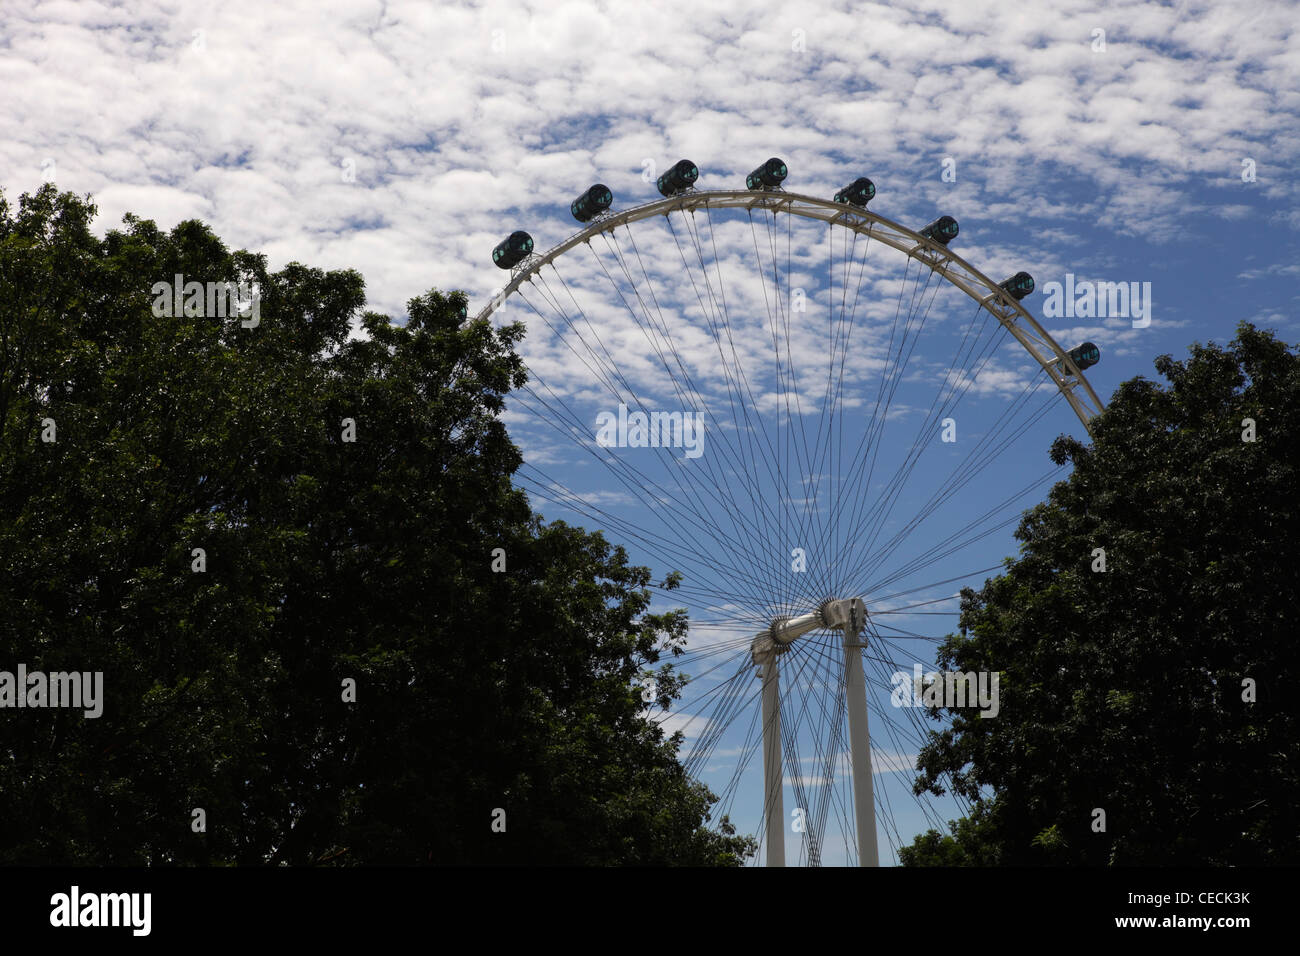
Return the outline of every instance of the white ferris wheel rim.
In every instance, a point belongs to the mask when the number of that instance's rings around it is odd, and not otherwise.
[[[543,253],[531,255],[512,269],[510,281],[476,314],[476,320],[487,320],[524,282],[530,282],[541,269],[574,248],[621,226],[677,211],[692,212],[698,209],[766,209],[843,227],[881,243],[930,266],[932,271],[987,309],[1047,374],[1091,436],[1091,421],[1105,407],[1080,368],[1028,310],[996,282],[942,244],[866,208],[781,190],[687,190],[670,196],[597,217],[585,227]]]

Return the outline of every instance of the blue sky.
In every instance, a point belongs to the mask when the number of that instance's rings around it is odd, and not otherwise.
[[[95,198],[104,230],[129,211],[167,227],[192,216],[208,221],[230,246],[266,252],[274,269],[292,261],[363,272],[372,307],[401,321],[406,300],[433,287],[465,290],[476,313],[504,283],[489,252],[512,229],[527,229],[542,252],[577,231],[567,204],[596,180],[610,185],[617,210],[657,198],[647,176],[686,156],[700,166],[699,189],[742,188],[745,174],[773,154],[788,163],[787,191],[824,198],[862,174],[878,185],[871,209],[912,229],[948,213],[962,224],[952,250],[994,279],[1029,270],[1039,287],[1023,304],[1065,348],[1093,340],[1104,358],[1087,376],[1104,402],[1115,386],[1196,340],[1226,341],[1243,318],[1295,340],[1300,282],[1300,41],[1294,4],[926,2],[911,5],[729,2],[477,4],[342,2],[223,3],[80,3],[7,0],[0,8],[0,72],[8,96],[0,117],[0,183],[11,199],[46,180]],[[686,716],[744,664],[744,640],[776,605],[812,601],[819,587],[860,585],[883,625],[870,702],[883,851],[959,809],[942,801],[920,806],[905,785],[918,733],[888,700],[888,673],[932,652],[932,641],[955,627],[951,594],[1014,551],[1014,513],[1042,498],[1044,483],[999,511],[990,535],[904,574],[910,562],[1051,469],[1045,447],[1060,432],[1081,433],[1080,422],[1036,385],[1037,366],[989,329],[990,359],[951,379],[953,354],[981,316],[969,300],[882,247],[862,259],[852,308],[834,301],[845,280],[827,260],[857,261],[822,226],[720,214],[689,224],[647,223],[614,243],[578,251],[501,314],[530,324],[525,349],[536,388],[574,415],[576,431],[560,433],[555,413],[521,395],[506,417],[530,464],[520,483],[574,501],[576,511],[536,496],[543,514],[602,528],[660,576],[676,568],[697,591],[656,605],[687,603],[695,622],[692,665],[701,676],[665,725],[688,730],[688,752],[704,731]],[[956,443],[930,441],[878,528],[834,499],[860,473],[847,453],[811,468],[795,451],[821,409],[814,371],[839,354],[848,369],[836,408],[850,448],[879,421],[879,460],[857,499],[869,515],[945,387],[960,386]],[[685,462],[645,448],[595,448],[596,415],[616,409],[619,399],[706,416],[704,456]],[[1151,283],[1151,320],[1044,317],[1045,285],[1077,280]],[[998,417],[1026,393],[1045,410],[916,529],[906,523],[977,449]],[[700,767],[717,793],[731,781],[759,687],[750,677],[742,709]],[[826,766],[844,783],[840,757],[816,764],[818,730],[808,725],[799,752],[810,772],[788,774],[786,812],[814,796]],[[756,829],[757,779],[752,768],[737,784],[731,812],[744,829]],[[821,715],[834,660],[808,657],[809,716]],[[657,358],[648,329],[661,317],[692,382]],[[888,335],[926,310],[913,355],[892,360]],[[689,280],[717,274],[731,297],[725,314],[698,297]],[[849,861],[833,800],[824,831],[823,862]],[[779,577],[796,546],[815,552],[822,574]],[[753,378],[739,409],[727,397],[732,368]],[[714,316],[742,340],[719,353]],[[769,349],[763,338],[775,317],[791,337]],[[872,401],[889,382],[897,386],[885,414]],[[635,473],[654,494],[638,497],[623,480]],[[749,240],[762,236],[773,253],[766,265]],[[653,287],[654,310],[627,303]],[[754,450],[771,439],[777,469]],[[788,306],[794,288],[806,293],[806,311]],[[788,835],[789,861],[807,851]]]

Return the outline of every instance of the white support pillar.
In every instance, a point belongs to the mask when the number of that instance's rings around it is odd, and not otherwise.
[[[779,676],[777,660],[777,645],[769,640],[761,651],[755,650],[754,661],[761,668],[762,698],[764,789],[764,810],[766,821],[766,866],[785,867],[783,788],[780,705],[779,700]]]
[[[852,767],[860,866],[879,866],[874,806],[873,773],[870,752],[868,718],[861,648],[865,646],[860,637],[865,627],[865,607],[861,599],[853,599],[843,625],[843,640],[845,656],[846,700],[849,722],[850,752]]]
[[[778,655],[791,643],[809,632],[821,629],[842,631],[845,656],[846,692],[860,866],[879,866],[865,686],[861,654],[861,635],[865,628],[867,608],[860,598],[847,599],[827,599],[813,612],[796,617],[777,617],[767,629],[756,636],[751,647],[752,660],[762,681],[762,697],[764,788],[764,810],[766,821],[766,862],[768,866],[785,866],[783,783]]]

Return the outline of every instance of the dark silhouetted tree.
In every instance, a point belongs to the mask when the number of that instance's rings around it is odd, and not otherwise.
[[[48,186],[13,210],[0,196],[0,669],[104,671],[105,706],[98,720],[69,709],[6,710],[0,720],[0,861],[11,863],[425,863],[738,864],[754,847],[725,823],[706,827],[714,796],[684,773],[672,741],[645,717],[634,680],[656,667],[664,700],[679,692],[682,678],[659,658],[681,646],[687,626],[682,613],[649,614],[650,577],[597,534],[539,520],[510,480],[521,459],[498,417],[506,394],[525,380],[514,346],[524,329],[459,319],[465,297],[432,292],[411,301],[404,327],[374,313],[359,314],[365,337],[349,337],[365,299],[360,274],[290,265],[271,275],[262,256],[228,251],[202,223],[184,222],[167,234],[132,216],[100,241],[88,230],[94,206]],[[256,283],[259,316],[156,315],[154,286],[179,274],[187,281]],[[206,833],[191,829],[193,809],[206,811]]]
[[[950,728],[935,733],[920,755],[917,792],[953,789],[975,802],[976,812],[947,842],[932,831],[903,853],[904,863],[1241,864],[1300,862],[1300,763],[1296,758],[1300,716],[1290,697],[1300,678],[1300,563],[1294,556],[1300,533],[1300,358],[1272,335],[1243,322],[1229,347],[1196,344],[1184,362],[1162,355],[1155,363],[1167,386],[1139,378],[1124,383],[1094,425],[1091,445],[1061,437],[1052,448],[1052,460],[1073,462],[1073,473],[1026,515],[1018,531],[1022,552],[978,592],[964,592],[961,620],[969,636],[950,636],[941,649],[940,664],[951,671],[1000,671],[1000,714],[992,719],[957,710]],[[1096,549],[1105,549],[1105,572],[1095,571]]]

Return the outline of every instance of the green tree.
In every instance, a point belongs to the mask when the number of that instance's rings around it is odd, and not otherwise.
[[[1184,362],[1161,355],[1154,364],[1167,386],[1139,378],[1124,383],[1094,425],[1091,445],[1062,437],[1051,448],[1054,462],[1073,462],[1073,473],[1026,515],[1017,532],[1022,552],[978,592],[964,591],[961,620],[966,636],[950,636],[940,650],[940,665],[948,669],[1000,671],[1000,714],[992,720],[953,710],[951,726],[932,734],[919,759],[916,792],[953,790],[974,802],[975,814],[947,842],[931,831],[902,854],[906,863],[1244,864],[1300,862],[1300,766],[1294,757],[1300,726],[1288,694],[1300,678],[1300,645],[1294,633],[1300,597],[1297,443],[1300,438],[1300,358],[1272,335],[1243,322],[1229,347],[1195,344]]]
[[[931,829],[917,836],[912,845],[899,847],[899,859],[902,866],[997,866],[1001,860],[991,817],[994,811],[988,804],[975,803],[970,816],[949,822],[950,835]]]
[[[79,864],[201,863],[240,864],[517,862],[739,864],[754,848],[724,820],[707,827],[713,795],[683,772],[672,740],[645,718],[635,680],[652,671],[666,703],[684,680],[662,657],[680,649],[688,626],[682,612],[650,613],[650,574],[597,534],[539,520],[510,479],[521,461],[499,418],[506,394],[526,379],[514,347],[524,329],[461,320],[464,296],[433,291],[411,301],[405,327],[363,310],[365,285],[355,270],[324,272],[294,263],[269,274],[263,256],[230,251],[199,221],[164,232],[134,216],[99,240],[89,231],[94,205],[47,186],[13,210],[0,195],[0,669],[104,671],[104,714],[95,720],[70,709],[3,710],[0,722],[0,862]],[[155,282],[253,282],[260,291],[258,323],[249,316],[157,315]],[[191,826],[197,808],[206,814],[206,833]],[[348,337],[357,316],[366,336]]]

